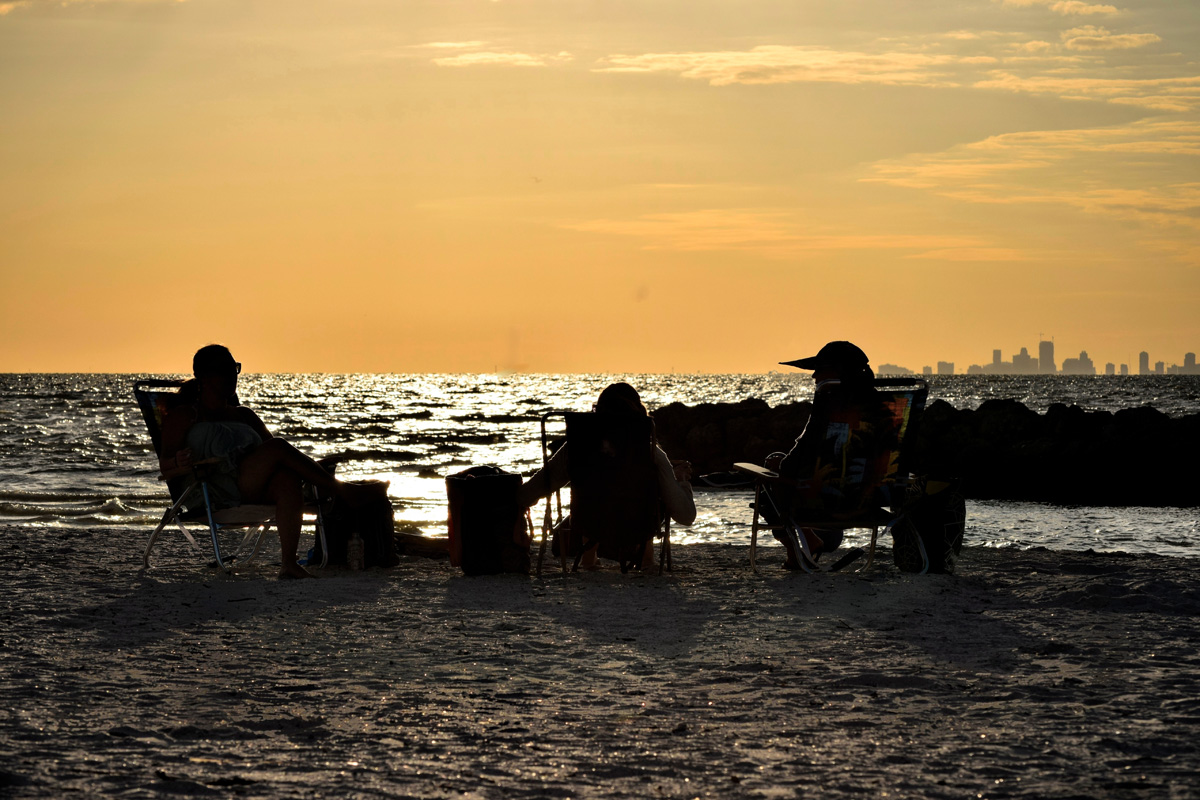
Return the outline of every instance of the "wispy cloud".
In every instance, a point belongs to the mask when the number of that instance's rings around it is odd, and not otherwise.
[[[866,181],[927,190],[969,202],[1000,204],[1052,204],[1072,207],[1082,211],[1166,225],[1200,229],[1200,182],[1164,180],[1164,176],[1178,172],[1179,157],[1200,158],[1200,122],[1179,120],[1149,120],[1111,128],[1023,132],[996,136],[936,154],[915,154],[908,157],[876,163]]]
[[[420,45],[416,45],[413,47],[423,47],[441,50],[452,49],[476,49],[487,45],[487,41],[473,40],[474,41],[442,42],[431,42]]]
[[[1053,12],[1066,16],[1071,15],[1114,15],[1119,13],[1119,9],[1112,5],[1087,3],[1080,0],[1002,0],[1002,5],[1010,7],[1025,7],[1040,6],[1049,8]]]
[[[949,258],[952,252],[965,253],[973,249],[983,252],[989,248],[989,242],[976,237],[929,234],[889,234],[867,235],[812,232],[812,226],[793,211],[757,208],[718,208],[642,215],[626,219],[598,219],[563,224],[565,228],[577,231],[635,237],[644,241],[644,249],[694,252],[703,251],[747,251],[770,257],[794,257],[808,253],[856,250],[911,250],[943,255],[928,257]]]
[[[1025,93],[1054,95],[1062,97],[1101,100],[1113,103],[1140,106],[1162,111],[1185,112],[1200,107],[1200,76],[1160,78],[1122,78],[1076,77],[1064,75],[1039,75],[1024,77],[1008,71],[998,70],[990,73],[989,77],[974,84],[975,88],[996,89]]]
[[[948,74],[940,70],[958,62],[957,56],[909,52],[888,52],[876,54],[837,50],[816,46],[763,45],[746,50],[658,53],[638,55],[613,55],[603,60],[596,71],[627,73],[675,73],[685,78],[706,81],[715,86],[738,84],[770,84],[803,82],[863,83],[935,85],[948,83]]]
[[[1072,50],[1118,50],[1133,49],[1160,42],[1162,38],[1152,33],[1130,34],[1114,34],[1102,27],[1088,25],[1064,31],[1061,36],[1065,47]]]
[[[188,0],[11,0],[7,2],[0,2],[0,16],[5,16],[16,10],[30,8],[37,6],[48,7],[65,7],[76,5],[133,4],[161,4],[182,3]]]
[[[494,51],[481,51],[431,59],[434,64],[446,67],[497,66],[520,67],[544,67],[557,63],[563,63],[572,59],[571,54],[565,51],[554,54],[532,54],[516,52]]]
[[[1055,95],[1068,99],[1085,99],[1176,112],[1196,108],[1200,98],[1192,89],[1197,77],[1178,75],[1160,78],[1169,67],[1161,63],[1140,65],[1125,63],[1111,67],[1104,61],[1106,52],[1132,50],[1163,41],[1154,33],[1115,34],[1105,28],[1089,25],[1073,27],[1060,34],[1060,41],[1029,40],[1027,35],[994,31],[975,32],[957,31],[905,40],[893,39],[877,41],[888,49],[878,53],[805,45],[762,45],[746,50],[733,50],[613,55],[599,61],[596,71],[632,74],[672,74],[717,86],[819,82],[827,83],[905,85],[939,88],[969,88]],[[1148,77],[1137,77],[1141,69]]]

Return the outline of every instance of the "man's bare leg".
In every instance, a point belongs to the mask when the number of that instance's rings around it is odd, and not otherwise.
[[[276,509],[276,524],[280,541],[281,569],[279,578],[307,578],[313,576],[298,563],[298,547],[302,524],[303,502],[301,483],[299,476],[289,470],[281,469],[269,481],[266,492],[266,498],[274,502]]]

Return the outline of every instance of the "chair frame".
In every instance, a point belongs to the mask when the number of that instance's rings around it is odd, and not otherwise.
[[[767,487],[774,486],[794,486],[800,484],[760,465],[740,461],[733,465],[735,470],[752,476],[755,488],[754,511],[751,534],[750,568],[757,572],[756,555],[759,530],[782,531],[794,548],[803,571],[810,574],[819,568],[804,536],[799,535],[801,531],[843,531],[853,529],[870,529],[872,533],[866,563],[854,572],[864,572],[872,566],[877,548],[878,534],[881,527],[888,531],[899,519],[902,512],[868,504],[845,514],[807,520],[775,511],[786,521],[774,524],[760,522],[762,502],[774,502]],[[877,388],[915,387],[909,411],[910,415],[897,448],[899,457],[896,471],[884,479],[880,484],[901,488],[911,483],[915,476],[903,470],[903,455],[914,428],[918,424],[927,400],[929,383],[921,378],[877,378],[872,384]],[[929,561],[922,545],[921,554],[927,571]]]
[[[546,498],[546,508],[544,513],[536,574],[541,575],[548,541],[553,533],[553,529],[565,519],[564,508],[560,488]],[[670,539],[671,520],[669,514],[664,514],[657,533],[663,539],[660,547],[658,575],[673,570]],[[541,415],[540,421],[543,468],[547,466],[552,455],[547,423],[551,418],[560,417],[565,425],[567,415],[586,412],[551,411]],[[564,545],[560,550],[559,557],[561,572],[568,573],[566,549]],[[654,434],[654,423],[651,417],[651,439],[652,447],[657,447],[657,440]],[[579,557],[570,571],[578,571]]]
[[[243,563],[250,563],[257,557],[266,534],[276,525],[275,505],[245,504],[226,509],[213,509],[205,469],[217,460],[210,459],[193,464],[191,480],[165,512],[150,537],[143,552],[142,569],[150,568],[150,553],[163,530],[173,523],[197,553],[204,552],[185,523],[192,522],[206,522],[209,531],[215,564],[230,574],[236,562],[248,551]],[[153,389],[177,388],[183,384],[182,380],[142,379],[135,381],[133,391],[151,437],[156,456],[161,457],[161,421],[158,417]],[[315,503],[305,505],[305,513],[315,515],[314,531],[321,544],[322,560],[319,566],[323,567],[327,564],[328,553],[320,495],[316,487],[312,487]],[[247,531],[232,553],[222,553],[219,532],[240,529]],[[197,499],[201,505],[193,509],[187,502]],[[166,478],[160,474],[159,480],[166,483]]]

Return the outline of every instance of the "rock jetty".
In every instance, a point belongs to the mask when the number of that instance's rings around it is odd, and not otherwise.
[[[1149,406],[1109,412],[1056,404],[1041,414],[1014,400],[988,400],[975,409],[956,409],[940,399],[928,405],[911,442],[910,468],[923,475],[961,478],[965,494],[970,498],[1040,501],[1062,504],[1176,506],[1200,506],[1200,415],[1170,417]],[[736,403],[689,406],[675,403],[653,412],[660,444],[673,457],[691,460],[698,474],[730,470],[734,461],[762,462],[768,453],[789,448],[807,420],[812,405],[804,402],[771,407],[753,398]]]

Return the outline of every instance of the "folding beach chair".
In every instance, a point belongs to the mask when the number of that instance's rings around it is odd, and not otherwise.
[[[879,530],[896,522],[905,489],[914,478],[904,468],[904,449],[925,405],[929,384],[920,378],[888,378],[873,381],[886,413],[883,423],[874,419],[874,425],[887,424],[889,428],[860,439],[854,426],[865,426],[866,421],[848,417],[845,421],[849,434],[838,441],[839,450],[836,455],[847,467],[836,481],[836,496],[857,498],[851,507],[810,507],[792,502],[795,493],[804,489],[803,484],[755,464],[738,462],[733,468],[751,476],[756,484],[750,558],[751,569],[756,569],[756,547],[759,530],[777,531],[791,546],[804,570],[811,573],[816,566],[816,558],[809,545],[805,532],[832,532],[840,536],[847,529],[870,529],[872,533],[867,562],[859,571],[867,570],[874,560]],[[856,450],[856,443],[866,440],[871,444]]]
[[[148,568],[150,552],[166,525],[175,524],[196,552],[202,552],[188,525],[207,525],[216,563],[229,573],[236,561],[246,554],[244,561],[249,562],[257,556],[266,535],[275,524],[275,506],[246,504],[224,509],[215,508],[211,500],[206,470],[211,463],[201,462],[194,465],[192,473],[167,480],[172,503],[151,535],[143,554],[143,568]],[[149,379],[135,381],[134,394],[150,434],[156,456],[161,457],[161,433],[163,419],[183,382],[176,380],[158,380]],[[326,543],[321,506],[319,502],[305,506],[306,515],[315,515],[315,534],[319,539],[323,556],[320,566],[325,566],[329,549]],[[244,531],[240,541],[230,552],[222,552],[222,534],[227,531]]]
[[[569,454],[570,498],[570,537],[564,536],[559,547],[560,564],[565,572],[570,543],[575,543],[577,551],[572,569],[577,571],[584,552],[595,547],[600,557],[617,560],[623,572],[641,564],[646,544],[658,536],[662,538],[658,573],[671,567],[670,542],[670,519],[659,496],[655,458],[654,422],[650,417],[631,417],[597,413],[552,412],[542,416],[542,443],[544,463],[548,463],[551,454],[546,423],[552,417],[563,417],[566,424],[566,445]],[[561,495],[557,492],[547,502],[537,568],[540,575],[547,541],[564,519]],[[552,513],[557,506],[557,519]]]

